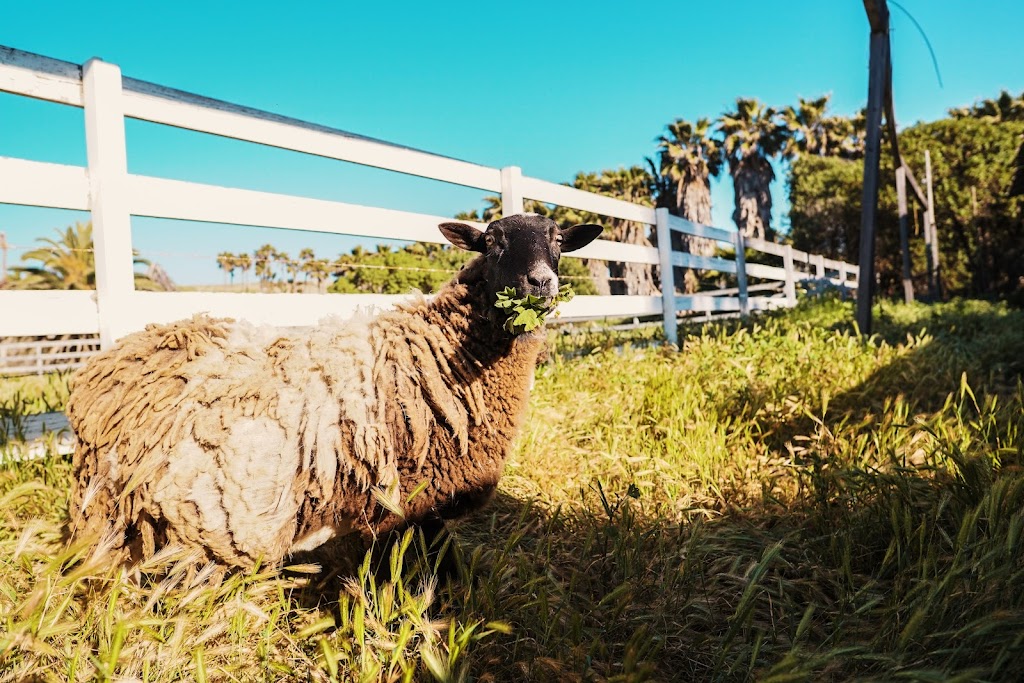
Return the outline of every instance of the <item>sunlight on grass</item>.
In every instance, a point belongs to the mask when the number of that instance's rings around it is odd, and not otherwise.
[[[550,362],[538,370],[530,411],[493,505],[477,516],[453,524],[456,576],[438,579],[421,536],[413,532],[345,563],[327,556],[287,568],[259,568],[222,577],[171,548],[136,574],[61,539],[72,467],[61,456],[0,468],[0,680],[629,681],[658,680],[1010,680],[1024,668],[1024,579],[1020,541],[1024,534],[1024,384],[1024,314],[993,303],[957,302],[929,307],[884,304],[871,340],[852,336],[850,303],[826,300],[746,321],[682,328],[680,351],[656,346],[652,331],[606,334],[595,331],[558,335]],[[23,386],[0,397],[4,416],[42,406]],[[58,389],[44,401],[63,401]]]

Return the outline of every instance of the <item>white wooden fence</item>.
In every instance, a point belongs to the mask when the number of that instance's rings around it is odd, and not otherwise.
[[[677,311],[747,311],[795,304],[795,282],[811,276],[854,287],[855,267],[796,251],[787,246],[748,239],[729,231],[690,223],[659,210],[522,175],[519,167],[493,168],[436,155],[124,77],[117,66],[94,58],[82,66],[0,46],[0,91],[84,108],[87,167],[38,162],[0,155],[0,203],[91,211],[96,265],[96,291],[0,291],[0,337],[98,332],[104,345],[151,322],[167,322],[202,311],[280,325],[310,325],[328,314],[349,315],[359,308],[389,306],[402,297],[364,294],[262,294],[135,291],[133,274],[131,215],[441,243],[437,225],[451,218],[345,203],[128,174],[124,122],[127,117],[365,165],[500,193],[504,214],[520,213],[527,198],[656,226],[660,249],[599,239],[573,255],[584,258],[658,265],[671,285],[671,265],[735,273],[739,284],[737,296],[675,296],[674,286],[663,286],[665,296],[579,296],[562,307],[563,319],[664,316],[666,337],[675,343]],[[672,252],[670,230],[711,238],[736,248],[736,260]],[[785,299],[748,296],[747,276],[785,282]],[[743,246],[783,257],[783,268],[745,263]],[[811,264],[815,273],[800,269],[798,264]]]
[[[40,375],[52,372],[72,370],[82,366],[90,356],[98,352],[100,344],[98,338],[93,335],[86,335],[80,338],[49,339],[43,338],[16,340],[0,340],[0,375],[18,375],[31,374]]]

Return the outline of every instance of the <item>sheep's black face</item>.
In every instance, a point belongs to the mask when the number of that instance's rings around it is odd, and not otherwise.
[[[519,214],[491,222],[484,233],[463,223],[444,223],[439,226],[441,231],[451,243],[463,249],[480,252],[485,255],[486,276],[492,301],[497,293],[508,287],[514,287],[519,297],[529,294],[549,299],[557,294],[559,286],[558,265],[561,253],[579,249],[594,240],[602,231],[602,226],[587,224],[561,229],[553,220],[533,214]]]

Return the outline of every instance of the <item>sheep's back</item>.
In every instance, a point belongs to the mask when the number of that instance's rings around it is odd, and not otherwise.
[[[190,320],[149,327],[91,361],[76,377],[68,410],[69,420],[80,442],[75,457],[80,480],[72,502],[72,522],[93,531],[105,521],[141,538],[144,558],[166,541],[200,547],[227,564],[248,565],[260,557],[274,562],[285,555],[296,534],[296,514],[303,500],[312,496],[321,507],[331,505],[339,476],[347,476],[368,487],[378,480],[391,459],[386,445],[372,431],[372,388],[365,365],[372,365],[366,334],[357,325],[332,323],[302,334],[198,315]]]

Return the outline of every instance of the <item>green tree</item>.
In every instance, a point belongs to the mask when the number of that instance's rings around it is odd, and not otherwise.
[[[954,119],[969,118],[982,119],[991,122],[1006,122],[1011,121],[1024,122],[1024,91],[1019,95],[1015,96],[1004,89],[996,99],[986,99],[970,107],[957,108],[948,110],[950,115]]]
[[[329,288],[330,292],[353,293],[403,294],[416,290],[426,293],[435,291],[452,277],[473,254],[432,244],[427,245],[417,243],[394,250],[390,245],[378,245],[376,252],[367,252],[358,246],[350,253],[341,255],[334,266],[337,279]]]
[[[95,258],[91,222],[81,223],[77,222],[63,231],[55,228],[58,238],[37,238],[45,245],[22,254],[22,261],[38,261],[41,265],[11,268],[18,276],[10,282],[13,288],[24,289],[95,289]],[[147,290],[160,289],[152,279],[141,273],[135,273],[135,289]],[[133,249],[133,265],[150,265],[149,261],[138,256],[138,252]]]
[[[920,178],[925,148],[932,156],[941,269],[946,290],[953,295],[981,295],[1024,296],[1024,197],[1012,193],[1024,131],[1024,122],[1004,121],[968,116],[915,125],[899,133],[901,152]],[[862,162],[837,159],[804,157],[793,161],[790,188],[792,241],[797,248],[849,261],[857,261],[862,179]],[[890,180],[882,185],[879,198],[876,268],[882,293],[896,294],[900,291],[901,263],[893,163],[890,155],[881,155],[881,178]],[[914,271],[918,276],[925,272],[924,246],[915,229],[910,242]],[[911,201],[912,225],[921,226],[916,205]],[[924,288],[921,277],[915,286]]]
[[[783,150],[788,133],[776,110],[761,103],[756,99],[738,98],[735,111],[723,113],[718,120],[717,130],[723,137],[723,151],[728,163],[734,186],[735,205],[733,219],[738,228],[745,236],[766,239],[774,239],[774,232],[770,225],[772,203],[770,184],[776,176],[770,162]]]
[[[858,258],[863,166],[862,162],[839,158],[811,155],[798,157],[791,162],[789,179],[790,219],[789,239],[796,248],[833,259],[856,262]]]

